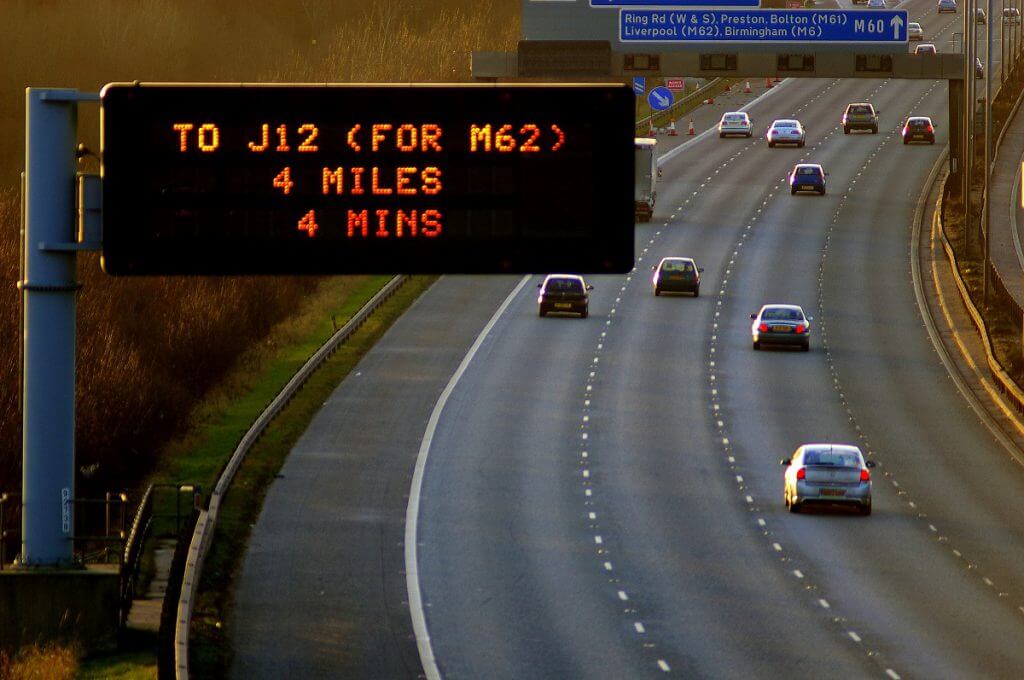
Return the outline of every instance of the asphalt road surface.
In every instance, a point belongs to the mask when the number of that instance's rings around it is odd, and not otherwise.
[[[1024,471],[978,420],[947,376],[923,328],[910,277],[909,233],[922,187],[946,140],[946,84],[922,81],[796,80],[749,109],[759,133],[776,117],[799,117],[808,129],[808,147],[768,149],[763,140],[700,138],[665,164],[654,221],[637,226],[637,269],[629,276],[595,276],[590,319],[537,317],[534,277],[511,298],[455,386],[435,430],[422,482],[416,550],[423,610],[439,672],[446,678],[827,677],[1016,678],[1024,672]],[[254,531],[230,622],[237,654],[233,677],[402,677],[420,673],[407,607],[402,558],[406,493],[428,417],[446,382],[516,280],[445,277],[407,313],[332,397],[288,460]],[[782,504],[782,458],[810,440],[856,443],[875,460],[873,516],[835,511],[789,515]],[[800,303],[814,319],[811,352],[751,349],[749,314],[766,302]],[[693,256],[705,269],[701,297],[652,295],[649,268],[667,255]],[[783,179],[794,162],[820,162],[829,172],[828,196],[791,195]],[[882,110],[879,134],[843,134],[838,121],[847,102],[864,100]],[[909,114],[930,115],[939,123],[937,145],[903,146],[896,130]],[[937,17],[928,0],[906,5],[937,42],[962,27],[962,15]]]

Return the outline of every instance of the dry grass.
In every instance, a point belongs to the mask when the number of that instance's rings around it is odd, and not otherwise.
[[[0,272],[6,282],[17,280],[19,209],[16,185],[22,154],[23,89],[26,85],[75,87],[92,91],[113,80],[383,81],[392,80],[455,81],[469,78],[469,52],[474,49],[510,49],[518,35],[517,0],[390,0],[368,4],[354,0],[258,0],[209,3],[198,0],[2,0],[0,22],[16,27],[0,44]],[[164,443],[182,433],[195,406],[244,353],[316,287],[317,280],[297,278],[187,278],[113,279],[100,273],[96,255],[81,257],[78,270],[85,286],[79,300],[77,463],[79,496],[131,486],[151,469]],[[0,304],[0,489],[17,489],[20,480],[19,345],[19,300],[15,287],[3,285]],[[83,107],[80,137],[95,148],[98,120],[94,107]]]
[[[24,648],[13,657],[0,650],[0,680],[71,680],[78,674],[78,653],[73,646],[50,644],[42,646],[32,646]]]

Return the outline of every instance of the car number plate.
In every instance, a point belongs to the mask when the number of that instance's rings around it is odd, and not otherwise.
[[[840,496],[845,496],[845,489],[827,488],[820,491],[820,495],[833,497]]]
[[[557,309],[571,309],[572,305],[571,303],[555,303],[554,307]]]
[[[791,332],[792,328],[790,326],[782,325],[772,326],[771,329],[774,332],[780,332],[784,333]]]
[[[814,190],[816,187],[813,185],[801,185],[801,190]]]

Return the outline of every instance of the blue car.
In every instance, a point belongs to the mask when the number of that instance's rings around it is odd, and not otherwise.
[[[799,191],[809,191],[818,193],[821,195],[826,195],[826,177],[828,174],[823,169],[821,165],[815,164],[797,164],[793,169],[789,176],[789,181],[791,189],[791,194],[794,195]]]

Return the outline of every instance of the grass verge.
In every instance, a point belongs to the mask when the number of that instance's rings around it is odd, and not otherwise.
[[[294,316],[276,327],[262,344],[246,353],[221,386],[196,407],[188,436],[171,444],[161,458],[163,464],[151,481],[158,483],[198,483],[207,494],[212,490],[221,469],[250,425],[304,363],[335,331],[343,325],[389,280],[388,276],[327,277]],[[226,673],[231,657],[227,639],[218,626],[225,608],[230,605],[230,581],[243,555],[251,524],[255,521],[266,489],[297,439],[333,389],[382,334],[433,281],[434,277],[412,277],[387,301],[318,370],[270,426],[261,440],[250,452],[231,488],[239,492],[226,496],[212,548],[205,567],[193,652],[197,665],[192,677],[221,677]],[[87,678],[156,678],[156,661],[152,641],[141,638],[115,653],[84,660],[81,673]],[[157,512],[172,511],[173,496],[168,495]]]
[[[275,420],[272,426],[249,453],[239,470],[223,503],[211,550],[205,563],[193,625],[191,648],[191,672],[196,677],[224,677],[228,672],[232,657],[230,637],[223,623],[233,595],[233,581],[241,565],[252,527],[257,518],[266,492],[295,443],[329,396],[362,357],[394,322],[434,281],[434,277],[413,277],[391,298],[336,352],[326,361]]]

